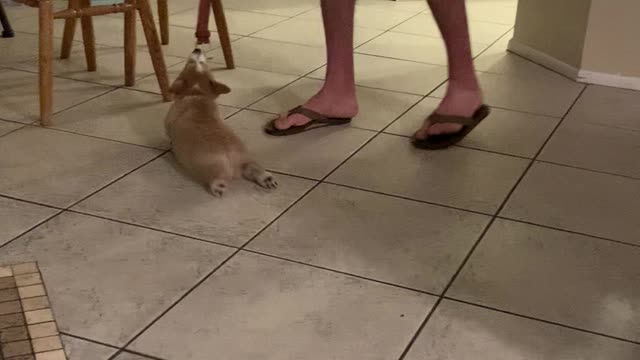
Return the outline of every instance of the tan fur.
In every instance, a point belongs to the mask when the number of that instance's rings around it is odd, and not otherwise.
[[[203,54],[196,49],[190,57],[182,72],[170,87],[174,97],[174,101],[165,120],[166,132],[172,143],[172,150],[177,160],[194,178],[208,187],[214,195],[221,196],[227,188],[228,182],[241,176],[266,188],[275,188],[277,184],[272,175],[252,160],[242,142],[222,120],[216,100],[219,95],[227,93],[231,90],[226,85],[216,82],[208,68]]]

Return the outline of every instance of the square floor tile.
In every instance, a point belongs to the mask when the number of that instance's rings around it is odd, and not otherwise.
[[[22,33],[18,33],[14,38],[2,38],[2,50],[0,53],[0,66],[12,67],[21,62],[30,61],[36,61],[38,57],[38,48],[39,40],[35,29],[34,34]],[[83,56],[82,43],[76,43],[74,49],[73,56]],[[54,41],[53,46],[55,56],[59,56],[61,43],[58,41]],[[13,27],[14,23],[13,18],[9,14],[9,18]],[[37,22],[37,15],[36,17],[36,24]]]
[[[37,17],[38,13],[37,9],[32,7],[27,6],[19,3],[11,2],[7,4],[3,4],[8,17],[13,21],[27,17]],[[66,8],[67,1],[61,0],[55,0],[52,2],[55,10]]]
[[[254,37],[311,46],[325,48],[325,40],[323,24],[321,21],[306,19],[293,18],[255,33],[252,36]],[[360,27],[356,26],[354,32],[354,48],[366,42],[383,33],[381,30]]]
[[[244,180],[239,180],[231,184],[230,188],[223,198],[215,198],[205,188],[185,176],[173,159],[173,155],[169,154],[140,169],[76,206],[76,210],[118,220],[222,243],[239,246],[247,241],[313,186],[311,181],[303,180],[280,175],[276,176],[280,186],[279,190],[267,191]]]
[[[294,81],[297,77],[292,75],[278,74],[270,72],[242,68],[238,68],[230,70],[220,66],[210,66],[217,81],[224,83],[231,88],[231,93],[220,96],[217,100],[219,104],[238,107],[245,107],[276,91],[289,83]],[[156,93],[160,93],[157,81],[154,77],[148,77],[137,83],[136,88],[145,91]],[[169,69],[169,79],[175,79],[184,67],[182,65],[174,66]]]
[[[519,55],[508,51],[508,46],[509,42],[513,37],[513,32],[509,32],[494,44],[487,48],[484,52],[474,59],[474,66],[477,71],[507,75],[520,76],[531,74],[540,74],[541,77],[553,72]]]
[[[149,360],[153,358],[151,358],[139,355],[129,352],[124,352],[120,354],[113,360]]]
[[[634,341],[640,340],[640,320],[637,306],[640,301],[640,288],[636,286],[640,275],[640,248],[545,228],[498,219],[492,226],[451,288],[448,295],[455,298],[583,329],[619,337]]]
[[[414,17],[391,29],[395,32],[398,32],[419,35],[434,37],[440,37],[441,33],[433,17],[430,13],[423,13]],[[502,36],[511,29],[511,25],[498,24],[494,23],[475,21],[469,21],[469,28],[470,36],[472,42],[480,44],[491,44]]]
[[[577,98],[585,85],[577,83],[560,75],[548,70],[541,72],[537,69],[517,76],[478,72],[478,78],[485,97],[485,102],[489,105],[506,109],[556,117],[563,117]],[[444,84],[434,92],[432,96],[441,98],[445,95],[447,84]]]
[[[306,197],[272,225],[250,244],[250,249],[323,267],[433,293],[441,293],[488,222],[489,217],[336,186],[323,184]]]
[[[438,37],[432,37],[400,33],[396,32],[386,32],[356,49],[357,54],[358,53],[380,56],[397,59],[413,61],[437,65],[447,66],[447,56],[443,40]],[[472,43],[472,52],[474,56],[488,46],[476,43]]]
[[[557,326],[489,310],[444,299],[431,318],[406,357],[407,360],[437,360],[452,359],[505,360],[561,359],[566,360],[632,360],[640,356],[640,346]]]
[[[104,186],[122,175],[156,156],[158,152],[154,150],[66,133],[58,131],[34,127],[27,127],[0,138],[0,153],[13,155],[9,157],[0,157],[0,168],[9,170],[0,179],[0,193],[11,196],[60,207],[66,207]]]
[[[407,138],[383,134],[376,138],[329,177],[329,181],[400,196],[487,213],[494,213],[498,208],[527,166],[528,160],[469,149],[455,147],[445,151],[426,151],[413,148]],[[373,169],[380,169],[375,174]]]
[[[54,215],[58,210],[37,205],[10,199],[6,198],[0,197],[0,245],[12,240],[15,237],[48,218]]]
[[[200,286],[131,345],[132,349],[164,358],[178,358],[186,360],[209,360],[213,354],[222,359],[306,359],[310,360],[341,359],[391,359],[399,355],[435,301],[433,297],[389,286],[366,281],[302,265],[242,252]]]
[[[78,133],[161,149],[169,149],[169,141],[165,133],[164,120],[171,103],[162,101],[161,96],[144,92],[123,89],[119,89],[63,112],[55,116],[54,127]]]
[[[564,122],[551,139],[540,156],[542,160],[605,172],[634,177],[640,180],[640,131],[628,130],[600,125]]]
[[[302,76],[316,69],[326,63],[326,57],[325,50],[321,48],[307,46],[263,39],[246,37],[233,43],[233,51],[236,65],[241,67],[272,72]],[[218,49],[207,55],[213,58],[216,63],[224,63],[224,59],[222,49]]]
[[[250,12],[227,9],[225,15],[228,27],[230,33],[238,35],[248,35],[281,22],[288,17]],[[197,9],[195,9],[171,15],[169,23],[193,29],[196,25],[197,21]],[[210,29],[215,30],[216,26],[213,18],[211,18],[209,24]]]
[[[224,2],[224,7],[230,9],[241,10],[259,13],[279,15],[282,16],[295,16],[301,13],[312,9],[318,6],[317,0],[236,0]]]
[[[370,9],[375,9],[387,11],[399,11],[410,12],[414,14],[424,11],[427,11],[428,7],[426,2],[422,1],[404,0],[397,1],[397,0],[392,1],[384,0],[358,0],[357,4]]]
[[[353,120],[351,125],[359,128],[378,131],[388,125],[421,99],[420,96],[361,87],[357,87],[357,97],[359,105],[359,113]],[[252,109],[275,113],[283,113],[304,103],[321,89],[324,81],[313,79],[303,78],[271,95],[251,106]]]
[[[511,0],[480,0],[476,1],[467,1],[466,5],[468,17],[470,21],[481,21],[501,24],[512,25],[515,23],[517,10],[517,1]]]
[[[540,149],[560,119],[555,118],[493,108],[489,116],[470,134],[460,143],[461,146],[526,157],[533,158]],[[428,115],[434,112],[441,100],[428,97],[391,125],[385,132],[406,136],[412,136],[416,130],[420,128]]]
[[[603,87],[590,86],[572,109],[561,126],[550,141],[541,155],[541,159],[554,162],[600,171],[640,178],[640,163],[637,158],[640,154],[640,119],[637,115],[639,111],[640,92]]]
[[[5,121],[0,120],[0,136],[2,136],[7,134],[22,127],[24,125],[17,123]]]
[[[409,19],[415,15],[415,12],[399,11],[381,7],[369,6],[372,4],[358,2],[356,4],[354,22],[355,26],[383,30],[388,30],[397,25]],[[301,14],[296,18],[301,19],[308,19],[318,21],[322,21],[322,16],[320,7]]]
[[[32,123],[39,120],[40,116],[39,107],[39,98],[38,75],[34,73],[10,70],[4,70],[0,69],[0,81],[3,85],[0,89],[0,118],[25,123]],[[58,78],[54,78],[53,107],[54,113],[68,108],[90,99],[111,90],[111,88],[101,85]]]
[[[571,123],[596,125],[612,127],[640,132],[640,119],[638,115],[640,112],[640,91],[635,91],[631,90],[589,85],[566,118],[566,122]]]
[[[118,350],[116,349],[71,337],[67,336],[62,336],[63,343],[69,360],[84,360],[88,359],[97,360],[107,360]]]
[[[613,175],[604,174],[545,163],[535,163],[518,187],[501,213],[502,216],[515,219],[611,239],[633,243],[640,245],[640,225],[636,216],[640,211],[640,181]]]
[[[125,82],[124,49],[120,48],[100,47],[96,49],[97,59],[97,71],[88,73],[84,56],[73,56],[65,60],[56,59],[54,62],[54,75],[59,77],[92,82],[113,86],[123,86]],[[155,75],[149,52],[138,51],[136,57],[136,79],[138,80],[151,75]],[[19,64],[16,68],[37,72],[38,70],[38,64],[35,60]],[[182,62],[182,58],[169,56],[165,56],[165,63],[169,66]]]
[[[77,334],[106,343],[121,346],[163,311],[232,253],[232,249],[158,232],[73,213],[65,213],[3,248],[0,259],[3,263],[37,260],[47,284],[47,288],[60,331]]]
[[[354,128],[336,127],[329,127],[322,129],[318,129],[289,137],[275,137],[264,133],[263,128],[266,123],[276,117],[276,115],[247,111],[243,111],[229,118],[229,124],[239,137],[244,139],[249,149],[264,166],[275,171],[316,179],[320,179],[328,174],[362,146],[365,142],[376,134],[373,132]]]
[[[354,57],[356,84],[373,88],[424,95],[428,94],[440,85],[447,79],[448,75],[446,67],[415,62],[360,54],[355,53]],[[308,76],[319,79],[325,79],[326,67],[322,67]]]
[[[193,27],[195,23],[194,21],[190,27],[170,26],[170,39],[169,44],[162,47],[165,56],[175,56],[183,59],[190,55],[196,46],[195,43],[195,33]],[[197,45],[200,49],[207,53],[220,47],[219,34],[212,30],[210,37],[210,43]],[[238,35],[230,34],[229,36],[231,41],[233,42],[242,37]],[[175,16],[176,15],[171,15],[170,19]]]

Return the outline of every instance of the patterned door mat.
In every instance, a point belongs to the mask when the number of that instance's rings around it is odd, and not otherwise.
[[[36,263],[25,263],[0,267],[0,360],[67,360],[55,320],[52,312],[44,283],[40,272]]]

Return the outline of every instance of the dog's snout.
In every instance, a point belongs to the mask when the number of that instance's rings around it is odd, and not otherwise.
[[[195,55],[199,55],[202,54],[202,50],[200,48],[196,48],[193,50],[193,54]]]

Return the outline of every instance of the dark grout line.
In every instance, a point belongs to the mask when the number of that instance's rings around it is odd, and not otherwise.
[[[533,159],[524,156],[512,154],[486,149],[471,146],[456,144],[455,143],[454,147],[472,150],[499,155],[511,157],[526,160],[531,160]],[[400,137],[408,139],[412,138],[410,136],[394,133],[384,132],[385,135],[392,136]]]
[[[431,318],[442,301],[445,295],[476,249],[485,235],[491,227],[495,220],[495,216],[493,216],[484,228],[480,235],[466,255],[461,264],[447,284],[432,307],[428,312],[425,318],[418,328],[401,354],[398,360],[402,360],[406,357],[413,345],[417,340]]]
[[[606,175],[608,175],[627,179],[632,180],[640,181],[640,177],[636,177],[627,175],[592,169],[584,167],[577,166],[560,163],[552,161],[536,159],[536,162],[550,164],[574,169],[579,170]]]
[[[497,219],[505,220],[537,227],[566,233],[576,235],[587,237],[594,239],[615,243],[621,245],[635,247],[640,248],[640,244],[636,244],[624,241],[612,239],[595,235],[571,230],[537,223],[498,215]]]
[[[20,202],[28,203],[34,205],[45,207],[56,210],[64,211],[66,209],[64,208],[55,206],[44,203],[41,203],[36,201],[25,199],[20,198],[6,194],[4,194],[0,193],[0,198],[5,198]]]
[[[184,299],[219,270],[239,253],[255,239],[259,236],[268,228],[277,221],[292,208],[296,205],[317,187],[319,186],[320,182],[318,182],[312,186],[301,196],[293,202],[289,206],[254,235],[240,247],[238,248],[230,255],[188,290],[166,309],[122,346],[118,352],[107,360],[112,360],[116,358],[116,356],[123,352],[133,342],[175,307]]]
[[[118,354],[131,354],[144,359],[155,360],[169,360],[167,359],[166,359],[150,355],[131,350],[123,350]]]
[[[3,244],[0,244],[0,249],[2,249],[15,241],[24,235],[34,230],[40,226],[55,218],[64,212],[63,210],[59,210],[59,211],[52,215],[39,222],[35,225],[22,232],[18,235]]]
[[[240,252],[240,249],[236,249],[236,250],[212,269],[212,270],[199,280],[192,286],[182,295],[167,308],[163,311],[150,322],[139,331],[129,340],[122,346],[119,349],[116,353],[111,356],[108,360],[114,360],[119,355],[124,352],[126,348],[130,345],[165,315],[169,312],[175,307],[185,298],[194,291],[200,285],[209,279],[215,272],[221,268],[233,258],[236,254]]]
[[[165,155],[169,151],[161,152],[147,161],[127,172],[117,177],[105,185],[78,200],[63,208],[52,207],[61,210],[52,216],[23,232],[9,241],[1,245],[0,244],[0,249],[6,246],[15,241],[19,238],[35,229],[39,226],[59,216],[78,204],[82,202],[101,191],[107,188],[118,181],[152,162]]]
[[[334,269],[314,264],[272,254],[271,254],[257,250],[247,249],[246,248],[241,250],[241,252],[246,252],[287,262],[310,267],[324,271],[360,279],[405,290],[437,297],[440,295],[437,293],[410,287],[381,280],[347,272]]]
[[[65,208],[65,210],[69,210],[75,206],[91,197],[96,194],[106,189],[117,182],[136,171],[156,160],[160,158],[169,152],[169,150],[165,150],[167,151],[162,151],[158,154],[154,156],[149,160],[146,161],[129,171],[117,177],[112,181],[96,190],[78,200]]]
[[[55,125],[49,127],[45,127],[41,126],[36,123],[28,124],[24,127],[29,127],[38,128],[60,132],[95,139],[102,140],[119,144],[133,146],[156,151],[163,152],[169,150],[166,148],[159,148],[146,145],[132,143],[124,141],[111,138],[103,137],[95,135],[81,133],[73,131],[55,127]]]
[[[210,245],[215,245],[233,249],[238,249],[239,247],[215,241],[175,232],[168,230],[161,229],[152,227],[142,224],[130,222],[123,220],[118,219],[95,214],[79,210],[71,209],[67,209],[63,211],[66,213],[71,213],[91,217],[109,221],[129,226],[136,227],[156,232],[201,242],[206,243]]]
[[[637,345],[640,345],[640,341],[631,340],[590,330],[543,319],[525,315],[484,305],[463,300],[451,297],[445,296],[444,299],[455,302],[475,307],[497,312],[542,323],[576,331],[590,334]]]
[[[429,205],[448,209],[458,211],[480,215],[490,217],[495,215],[492,213],[486,213],[475,210],[472,210],[434,202],[412,198],[394,194],[363,188],[357,186],[333,182],[328,180],[321,183],[325,184],[366,192],[379,195],[388,197],[398,199]]]
[[[113,345],[103,342],[85,337],[73,334],[63,331],[59,331],[60,335],[63,335],[72,338],[99,345],[111,348],[118,351],[119,347],[115,345]]]
[[[553,136],[564,120],[578,101],[586,89],[586,87],[584,87],[568,108],[562,118],[554,128],[521,175],[504,199],[495,214],[491,219],[477,240],[473,245],[448,283],[441,295],[436,302],[431,310],[426,317],[399,358],[399,360],[404,360],[413,345],[418,338],[453,284],[456,280],[487,233],[513,194],[525,177],[546,145]]]
[[[4,137],[20,130],[27,126],[29,124],[20,124],[22,125],[14,129],[7,132],[8,133],[2,134],[0,136],[0,138]]]

